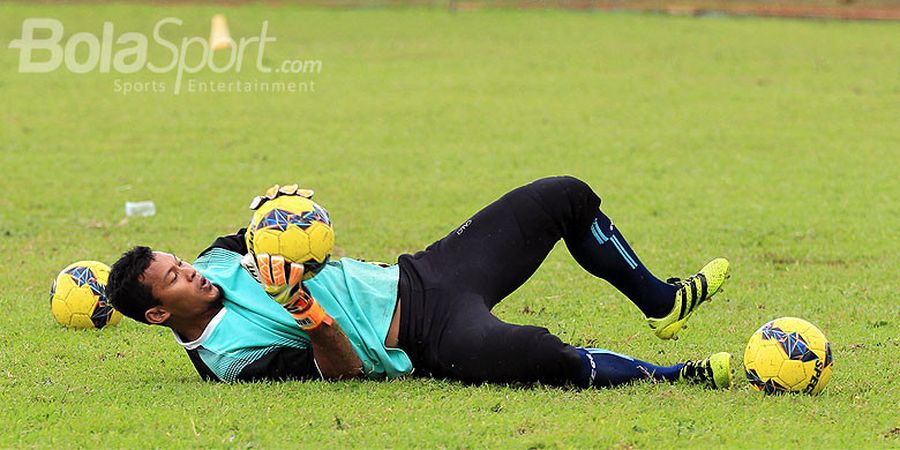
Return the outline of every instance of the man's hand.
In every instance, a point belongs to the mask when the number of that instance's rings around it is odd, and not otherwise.
[[[264,195],[254,197],[249,207],[252,210],[257,210],[261,205],[282,195],[294,195],[304,197],[311,200],[315,192],[310,189],[302,189],[296,184],[282,186],[275,184],[267,189]]]
[[[264,287],[267,293],[277,301],[283,305],[289,302],[295,291],[301,284],[304,268],[302,264],[294,264],[285,260],[283,256],[260,253],[255,256],[255,260],[258,272],[260,282]]]
[[[333,320],[303,286],[302,282],[304,269],[302,264],[295,264],[285,261],[284,256],[264,254],[257,254],[255,259],[257,272],[260,282],[268,294],[291,314],[303,330],[308,331],[314,330],[324,323],[330,325]]]

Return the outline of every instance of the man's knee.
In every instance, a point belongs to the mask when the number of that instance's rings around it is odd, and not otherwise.
[[[528,187],[547,201],[557,203],[555,202],[565,201],[577,203],[596,203],[599,207],[600,200],[598,196],[586,182],[572,176],[564,175],[566,176],[559,176],[543,178],[532,182]]]
[[[564,236],[569,232],[581,229],[592,221],[601,204],[601,200],[588,184],[577,178],[570,176],[558,176],[540,179],[524,187],[527,195],[540,204],[543,210],[554,217]]]
[[[575,192],[584,191],[591,191],[590,187],[587,183],[580,179],[570,175],[564,175],[560,176],[556,176],[544,178],[540,180],[547,180],[551,183],[569,191]]]

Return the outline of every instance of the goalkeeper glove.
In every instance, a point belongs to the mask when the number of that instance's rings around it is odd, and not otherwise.
[[[266,202],[274,199],[282,195],[294,195],[307,198],[308,199],[312,199],[315,191],[308,189],[302,189],[296,184],[282,186],[275,184],[267,189],[264,195],[254,197],[249,207],[252,210],[256,210]]]
[[[255,258],[257,280],[261,283],[268,294],[288,311],[303,330],[308,331],[316,329],[323,323],[331,325],[333,320],[305,288],[302,283],[304,269],[302,264],[292,264],[279,255],[258,254]],[[252,255],[247,254],[242,260],[242,265],[246,268],[253,259]]]

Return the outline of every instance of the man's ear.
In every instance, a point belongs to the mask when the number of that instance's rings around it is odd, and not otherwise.
[[[161,306],[154,306],[145,311],[144,317],[150,324],[161,325],[168,320],[171,314],[167,311]]]

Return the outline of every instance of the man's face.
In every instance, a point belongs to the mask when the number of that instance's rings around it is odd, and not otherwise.
[[[205,278],[188,263],[182,261],[174,255],[162,252],[154,252],[153,260],[143,274],[141,281],[150,287],[153,295],[160,300],[161,305],[151,308],[145,315],[148,321],[152,323],[161,324],[171,319],[176,322],[199,317],[220,299],[221,293],[219,289]]]

